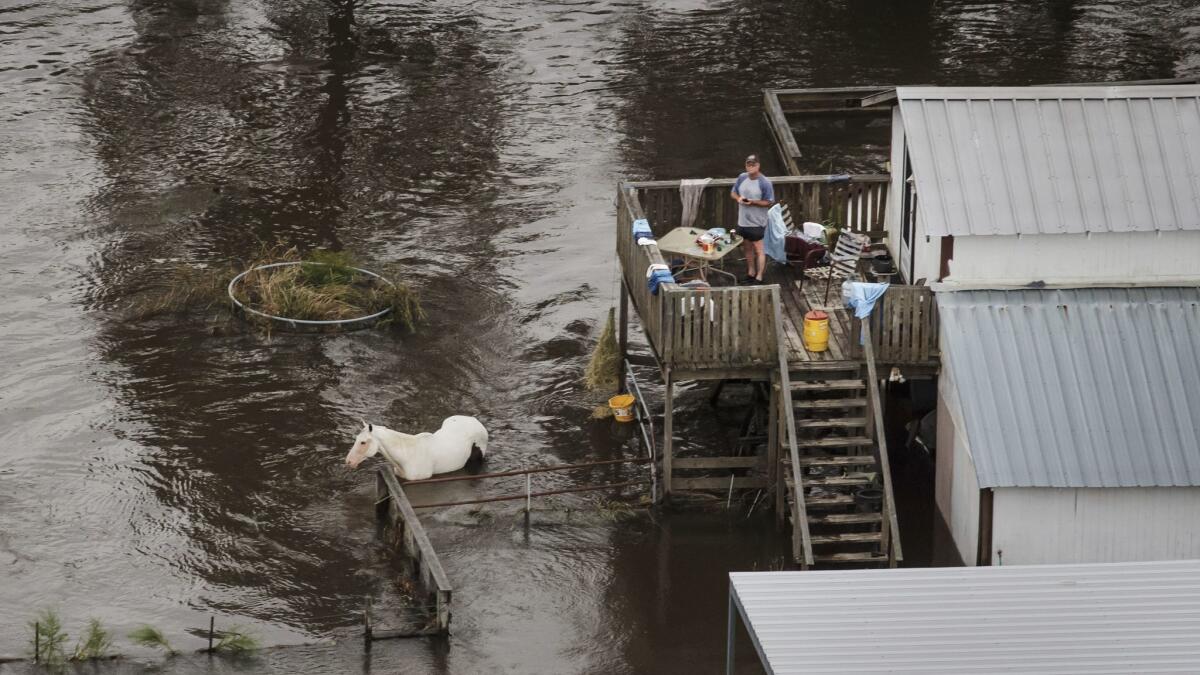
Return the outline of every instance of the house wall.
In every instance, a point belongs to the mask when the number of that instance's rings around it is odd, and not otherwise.
[[[999,562],[998,552],[1003,551],[1002,564],[1121,562],[1200,558],[1200,488],[1184,487],[1145,488],[997,488],[994,496],[992,552],[993,565]]]
[[[1161,232],[1141,232],[991,236],[967,236],[955,238],[949,276],[946,281],[968,284],[987,282],[1020,285],[1039,280],[1049,283],[1091,283],[1109,281],[1128,283],[1166,283],[1200,279],[1200,231],[1165,231]]]
[[[974,465],[964,433],[956,424],[956,415],[949,409],[953,404],[952,392],[943,387],[939,392],[937,424],[937,460],[935,472],[935,499],[943,520],[948,526],[956,548],[961,558],[968,565],[974,565],[977,558],[980,494]]]
[[[905,140],[904,127],[899,106],[893,106],[892,119],[891,167],[889,192],[885,215],[889,251],[897,262],[905,282],[911,283],[924,278],[928,284],[938,280],[941,262],[941,237],[932,237],[925,232],[920,212],[921,208],[920,195],[917,195],[918,214],[912,244],[914,261],[911,276],[909,264],[902,251],[902,236],[901,227],[905,186],[903,181]]]
[[[902,175],[903,171],[904,131],[899,106],[893,106],[892,111],[891,142],[890,151],[890,181],[885,211],[885,228],[887,232],[887,245],[894,260],[900,260],[899,249],[901,240],[900,217],[903,207],[903,192]]]

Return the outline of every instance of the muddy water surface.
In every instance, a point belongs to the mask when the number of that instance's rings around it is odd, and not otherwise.
[[[760,87],[892,83],[999,84],[1200,75],[1200,11],[1192,2],[794,2],[790,1],[358,2],[351,0],[70,0],[17,2],[0,8],[0,469],[0,655],[24,651],[27,619],[39,608],[57,608],[73,630],[94,615],[122,634],[142,621],[159,625],[189,650],[203,643],[188,630],[216,621],[247,626],[271,646],[340,639],[340,644],[270,652],[249,665],[180,660],[175,671],[620,673],[713,671],[724,653],[725,572],[772,566],[784,550],[768,521],[742,513],[678,514],[628,520],[595,509],[594,497],[545,503],[527,529],[515,506],[449,509],[426,520],[456,588],[453,637],[446,643],[411,641],[377,646],[367,658],[354,638],[367,596],[387,612],[400,593],[372,524],[372,476],[344,471],[340,462],[360,416],[404,429],[432,429],[449,413],[477,414],[493,430],[493,470],[622,456],[634,446],[607,422],[593,422],[579,378],[603,313],[614,303],[613,194],[616,179],[731,175],[747,152],[771,153],[760,107]],[[243,255],[263,240],[352,250],[365,259],[397,264],[423,296],[431,320],[414,336],[369,332],[331,337],[226,335],[201,318],[131,321],[122,308],[171,262],[216,263]],[[811,172],[862,170],[879,149],[844,147],[832,129],[810,147]],[[717,443],[723,431],[697,390],[684,395],[685,449]],[[420,492],[420,497],[467,497],[474,487]],[[546,488],[596,479],[580,474],[545,479]],[[598,477],[617,482],[634,476],[615,469]]]

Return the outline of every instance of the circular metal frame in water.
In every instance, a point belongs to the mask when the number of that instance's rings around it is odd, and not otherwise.
[[[241,272],[232,279],[227,287],[227,293],[230,299],[239,310],[270,320],[287,324],[295,328],[305,326],[317,328],[328,327],[363,329],[392,312],[393,308],[389,307],[372,314],[349,319],[329,320],[310,320],[285,317],[270,314],[251,308],[237,299],[234,290],[236,285],[245,277],[255,271],[291,266],[316,265],[330,267],[329,263],[305,261],[289,261],[256,266]],[[379,274],[362,268],[347,266],[346,268],[361,273],[395,287],[395,283]]]

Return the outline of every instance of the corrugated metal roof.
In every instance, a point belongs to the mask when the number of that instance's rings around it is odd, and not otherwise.
[[[827,673],[1103,673],[1200,672],[1200,560],[1144,563],[829,571],[730,573],[731,594],[769,672],[777,675]]]
[[[944,377],[952,377],[980,487],[1111,487],[1200,485],[1200,288],[1088,288],[1082,289],[938,292]]]
[[[899,87],[897,91],[917,189],[919,216],[930,233],[937,236],[1178,230],[1200,230],[1200,85],[1139,86],[965,87]]]

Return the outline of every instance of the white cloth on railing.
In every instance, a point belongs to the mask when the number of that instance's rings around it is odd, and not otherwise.
[[[711,177],[701,179],[684,179],[680,181],[680,194],[682,205],[681,227],[691,227],[695,221],[699,211],[699,207],[704,188],[712,181]]]

